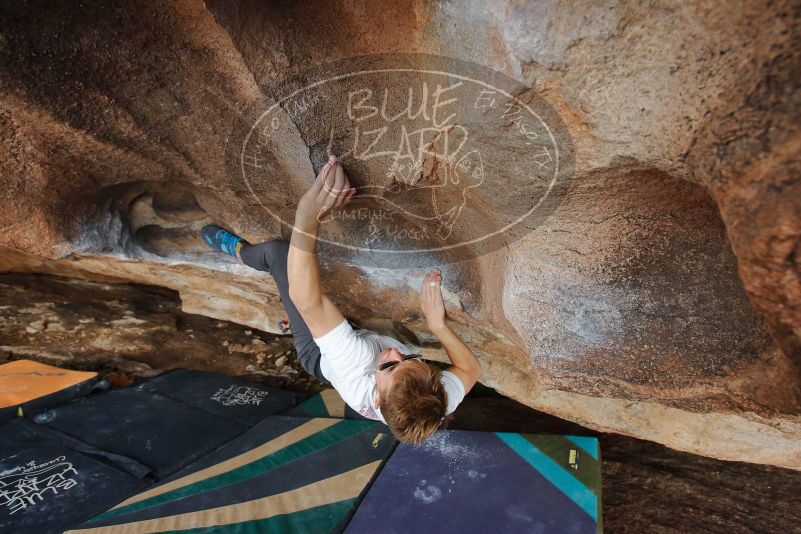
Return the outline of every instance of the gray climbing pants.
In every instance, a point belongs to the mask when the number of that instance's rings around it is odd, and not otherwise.
[[[319,380],[327,382],[321,371],[320,363],[321,353],[309,329],[289,296],[289,290],[287,268],[287,258],[290,244],[286,241],[280,240],[276,240],[254,245],[244,245],[239,252],[244,264],[252,268],[270,273],[276,284],[284,307],[289,320],[294,344],[299,362],[306,371]]]

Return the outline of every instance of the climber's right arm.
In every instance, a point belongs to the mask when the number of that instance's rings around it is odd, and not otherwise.
[[[315,338],[321,337],[343,322],[344,317],[334,304],[322,292],[316,252],[319,229],[319,221],[332,210],[345,205],[356,191],[352,189],[340,163],[332,156],[321,170],[314,183],[301,199],[297,208],[287,261],[289,292],[289,296],[301,315]]]

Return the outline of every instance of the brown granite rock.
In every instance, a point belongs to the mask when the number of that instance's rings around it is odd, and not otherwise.
[[[359,324],[398,336],[437,360],[444,357],[417,310],[416,291],[424,267],[442,267],[451,320],[485,364],[482,381],[522,403],[599,430],[623,433],[699,454],[801,469],[801,171],[799,163],[801,9],[795,2],[696,2],[682,5],[516,2],[427,3],[405,0],[382,6],[352,2],[178,2],[108,5],[19,1],[0,5],[0,162],[4,171],[0,199],[0,269],[163,286],[179,291],[184,310],[273,332],[282,314],[272,280],[205,251],[195,232],[210,221],[222,223],[255,241],[286,235],[295,202],[331,150],[340,154],[361,194],[349,213],[324,225],[326,285],[348,316]],[[415,110],[403,114],[410,87]]]

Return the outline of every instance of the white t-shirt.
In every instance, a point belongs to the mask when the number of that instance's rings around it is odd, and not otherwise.
[[[388,348],[394,348],[404,354],[413,354],[406,346],[394,339],[366,330],[354,330],[345,319],[341,324],[315,340],[321,351],[321,371],[347,404],[357,412],[367,418],[386,422],[375,402],[376,384],[376,363],[382,351]],[[465,396],[465,389],[460,379],[453,373],[446,371],[440,371],[440,378],[446,391],[448,415],[453,412]]]

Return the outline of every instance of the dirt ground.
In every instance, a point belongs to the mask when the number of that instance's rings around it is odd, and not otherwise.
[[[294,350],[290,336],[277,336],[233,323],[181,312],[178,293],[157,287],[128,284],[110,285],[46,276],[6,274],[0,276],[0,359],[31,359],[66,368],[97,371],[116,385],[125,385],[173,368],[188,368],[246,377],[255,381],[310,393],[319,390],[319,383],[305,373],[294,357]]]

